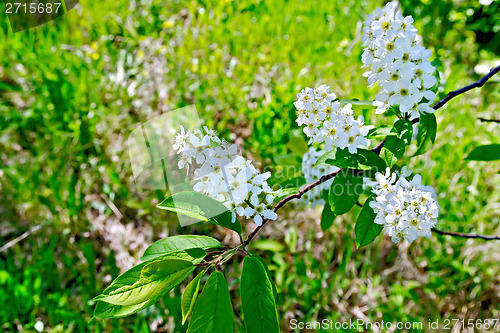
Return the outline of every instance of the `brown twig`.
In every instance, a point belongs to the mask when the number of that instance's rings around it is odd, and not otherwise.
[[[500,65],[491,69],[489,73],[477,81],[460,89],[453,91],[447,94],[446,96],[431,107],[436,110],[444,106],[449,100],[474,88],[481,87],[494,75],[500,71]],[[288,196],[284,198],[274,207],[273,211],[275,212],[288,202],[294,199],[299,199],[307,192],[319,185],[336,176],[342,169],[338,170],[339,171],[324,175],[319,179],[296,193]],[[242,244],[244,246],[248,245],[252,239],[268,221],[267,219],[263,219],[262,224],[253,230]],[[379,155],[385,142],[385,138],[379,145],[371,150]],[[418,118],[416,118],[411,121],[413,124],[418,122]],[[356,172],[363,171],[359,170],[350,170]],[[480,237],[468,237],[471,238],[482,238]],[[483,236],[487,238],[491,236]],[[447,234],[452,235],[452,232]],[[458,236],[459,234],[453,235]]]

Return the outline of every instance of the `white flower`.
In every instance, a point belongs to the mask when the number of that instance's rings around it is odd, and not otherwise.
[[[417,44],[417,31],[413,25],[413,19],[409,17],[403,17],[392,3],[388,3],[383,9],[377,8],[374,13],[370,14],[364,24],[362,41],[364,48],[362,56],[363,66],[368,69],[363,75],[367,77],[369,86],[377,82],[381,89],[374,104],[377,108],[376,113],[384,113],[389,107],[398,105],[401,113],[405,115],[410,114],[414,117],[430,110],[427,106],[422,107],[418,105],[433,101],[437,96],[430,90],[436,82],[434,75],[435,69],[429,61],[432,52]]]
[[[330,91],[330,87],[323,84],[316,89],[306,88],[297,95],[297,99],[294,103],[297,109],[297,124],[304,126],[303,130],[306,136],[310,138],[309,144],[317,143],[320,144],[324,143],[325,150],[330,151],[339,148],[343,149],[348,148],[351,153],[356,153],[358,148],[369,146],[370,141],[365,138],[370,127],[364,125],[364,119],[360,116],[357,121],[353,117],[352,104],[347,104],[342,107],[338,101],[335,101],[336,95]],[[309,102],[312,92],[314,92],[314,100]]]
[[[262,223],[262,217],[275,220],[277,216],[273,211],[269,212],[268,206],[274,199],[274,195],[279,191],[273,191],[267,183],[267,179],[271,176],[270,172],[260,173],[254,166],[252,162],[237,154],[237,146],[220,139],[214,130],[204,127],[205,134],[198,130],[185,132],[182,126],[180,131],[177,135],[173,147],[177,152],[179,159],[178,165],[179,169],[186,168],[187,172],[192,164],[196,166],[194,171],[195,181],[193,189],[221,202],[233,212],[241,216],[245,215],[246,200],[250,194],[254,201],[258,195],[264,196],[267,204],[259,204],[254,219],[256,223]],[[314,97],[313,93],[309,91],[306,96]]]
[[[259,203],[259,197],[255,194],[253,194],[250,199],[250,203],[251,203],[253,207],[247,207],[244,212],[248,219],[249,218],[253,217],[254,221],[258,226],[262,225],[263,219],[274,220],[277,218],[277,214],[273,210],[273,206],[272,204],[274,200],[273,196],[269,194],[265,196],[265,201]]]
[[[415,175],[410,182],[406,179],[412,172],[403,167],[400,172],[391,172],[388,167],[385,174],[379,173],[375,175],[376,181],[367,181],[366,184],[372,188],[372,192],[376,195],[375,200],[371,201],[370,204],[376,214],[375,223],[383,225],[386,233],[390,236],[392,240],[396,243],[404,239],[411,243],[419,237],[431,237],[431,229],[436,225],[439,208],[433,188],[429,186],[422,185],[420,175]]]

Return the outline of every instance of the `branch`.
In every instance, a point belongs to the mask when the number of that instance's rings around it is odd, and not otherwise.
[[[455,91],[450,92],[447,96],[438,102],[434,105],[432,107],[436,110],[440,108],[445,105],[448,101],[457,96],[475,88],[477,88],[481,87],[493,76],[500,71],[500,66],[498,66],[491,69],[490,72],[483,77],[477,81],[469,85]]]
[[[300,199],[303,195],[311,190],[315,187],[325,182],[334,177],[344,169],[340,169],[332,173],[326,174],[321,177],[316,181],[303,188],[303,189],[295,193],[284,198],[274,207],[273,211],[275,212],[278,210],[288,202],[294,199]],[[255,229],[253,231],[242,244],[246,247],[251,240],[265,224],[269,220],[264,218],[262,224]],[[363,170],[347,169],[352,171],[356,175],[361,175],[363,172]]]
[[[477,81],[469,85],[455,91],[448,93],[447,96],[432,106],[435,111],[445,105],[449,100],[474,88],[481,87],[494,75],[500,71],[500,66],[491,69],[489,73]],[[275,212],[288,202],[294,199],[299,199],[307,192],[319,185],[336,176],[342,169],[337,170],[339,171],[324,175],[319,179],[296,193],[288,196],[284,198],[274,207],[273,211]],[[490,239],[485,237],[494,237],[491,239],[496,239],[495,236],[488,236],[472,235],[449,233],[433,229],[434,232],[468,238],[475,238]],[[252,239],[268,221],[267,219],[263,219],[262,224],[252,231],[247,238],[242,244],[244,246],[248,245]],[[377,154],[380,154],[382,148],[386,140],[386,138],[371,150]],[[361,170],[349,169],[356,175],[360,175]],[[416,118],[411,121],[413,125],[418,122],[419,118]],[[466,235],[464,236],[458,236],[460,235]]]
[[[500,119],[487,119],[482,117],[478,117],[478,119],[482,122],[491,122],[500,123]]]
[[[471,238],[487,240],[500,240],[500,236],[491,236],[475,234],[469,234],[452,232],[442,231],[435,228],[430,229],[436,233],[442,235],[447,235],[457,237],[467,238]]]

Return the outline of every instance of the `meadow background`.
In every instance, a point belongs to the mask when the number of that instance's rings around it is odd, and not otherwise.
[[[137,262],[147,246],[159,238],[180,234],[209,234],[230,245],[238,241],[235,235],[215,226],[201,223],[181,228],[173,215],[154,207],[166,195],[160,191],[141,189],[134,184],[126,144],[127,136],[140,123],[174,108],[195,104],[202,119],[228,139],[239,144],[258,165],[270,168],[278,175],[283,166],[297,162],[283,156],[301,151],[297,138],[303,137],[295,122],[294,97],[302,88],[327,83],[340,98],[374,99],[376,88],[367,88],[360,63],[362,20],[383,1],[354,0],[350,1],[219,1],[85,0],[63,17],[31,30],[12,34],[4,14],[0,15],[0,330],[8,332],[35,332],[36,322],[49,332],[183,332],[180,313],[181,285],[154,306],[126,319],[89,321],[93,311],[93,299],[114,277]],[[320,210],[300,210],[292,204],[280,211],[279,220],[268,224],[250,248],[264,257],[272,272],[279,292],[277,302],[283,332],[289,331],[288,320],[310,321],[319,320],[415,321],[500,318],[500,243],[438,236],[396,246],[384,236],[368,247],[355,250],[353,223],[359,211],[336,220],[332,228],[323,233],[319,225]],[[438,226],[441,230],[500,235],[500,184],[499,163],[464,161],[464,157],[476,146],[500,141],[499,124],[479,122],[478,117],[498,118],[500,94],[498,75],[483,87],[453,100],[437,112],[438,137],[430,152],[410,161],[408,165],[436,190],[441,208]],[[500,9],[498,1],[485,6],[476,1],[401,1],[404,15],[413,15],[423,42],[443,63],[441,92],[452,91],[476,80],[500,60]],[[222,269],[229,282],[239,330],[243,332],[238,305],[240,256]],[[392,123],[392,116],[375,116],[371,109],[359,110],[369,124]],[[248,231],[254,223],[245,223]]]

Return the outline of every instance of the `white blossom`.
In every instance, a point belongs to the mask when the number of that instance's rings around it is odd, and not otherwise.
[[[364,48],[362,59],[364,65],[368,70],[363,74],[368,80],[368,84],[371,85],[377,82],[381,89],[374,104],[377,108],[376,113],[384,113],[389,107],[399,105],[400,112],[404,115],[409,114],[413,117],[418,117],[420,113],[431,113],[435,111],[428,106],[436,97],[435,93],[430,90],[435,84],[437,80],[434,76],[435,68],[429,60],[432,52],[417,44],[417,30],[413,25],[413,19],[409,16],[404,18],[393,3],[389,3],[382,9],[378,8],[368,16],[364,24],[362,41]]]
[[[371,201],[370,204],[376,214],[375,223],[380,224],[384,226],[385,233],[391,236],[393,242],[397,243],[405,238],[410,243],[422,236],[422,237],[431,238],[431,229],[436,225],[439,208],[433,188],[430,186],[425,186],[421,184],[421,176],[416,174],[410,182],[406,179],[411,173],[404,168],[399,172],[392,172],[387,167],[386,174],[376,173],[375,177],[375,181],[365,181],[368,186],[372,187],[372,191],[375,195],[375,200]]]
[[[337,96],[332,92],[330,87],[325,85],[321,85],[316,90],[308,87],[297,94],[297,100],[293,103],[297,109],[297,122],[300,126],[304,126],[303,131],[310,138],[309,144],[317,143],[320,144],[324,143],[324,150],[331,151],[339,148],[341,149],[348,148],[351,153],[356,153],[358,148],[369,146],[370,142],[366,137],[368,131],[371,127],[364,125],[364,120],[362,116],[355,119],[353,115],[352,104],[347,104],[342,107],[340,103],[336,100]]]
[[[261,225],[264,219],[276,220],[277,214],[271,209],[275,194],[280,191],[273,191],[266,181],[271,176],[270,172],[260,173],[254,166],[252,162],[237,154],[237,146],[219,138],[215,130],[204,127],[204,133],[199,130],[187,131],[181,126],[180,132],[176,136],[175,141],[172,147],[176,151],[179,158],[178,167],[188,173],[192,166],[194,167],[194,178],[195,182],[193,189],[221,202],[233,212],[239,215],[254,219],[256,224]],[[314,97],[313,92],[310,99]],[[250,201],[246,198],[250,197]]]

